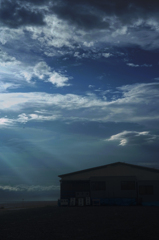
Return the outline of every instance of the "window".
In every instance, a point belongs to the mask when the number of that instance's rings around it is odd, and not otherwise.
[[[61,184],[61,189],[67,191],[72,191],[72,182],[70,181],[63,181]]]
[[[121,184],[121,190],[135,190],[135,181],[122,181]]]
[[[153,186],[151,185],[147,186],[139,186],[139,194],[142,195],[153,195]]]
[[[95,181],[91,182],[91,190],[94,191],[101,191],[106,190],[106,183],[103,181]]]
[[[73,181],[73,190],[79,192],[86,192],[90,191],[90,185],[89,181]]]
[[[86,192],[90,191],[90,185],[89,181],[62,181],[61,185],[61,189],[65,191],[75,191],[82,192],[86,191]]]

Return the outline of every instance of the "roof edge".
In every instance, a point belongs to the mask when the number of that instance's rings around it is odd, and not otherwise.
[[[130,166],[137,168],[143,169],[149,171],[154,171],[159,173],[159,169],[152,168],[148,167],[140,166],[141,165],[136,165],[128,163],[122,162],[114,162],[116,163],[111,163],[109,164],[96,167],[86,169],[82,170],[69,173],[60,175],[57,176],[61,178],[63,177],[72,175],[77,174],[84,172],[88,172],[94,170],[99,169],[113,165],[117,165],[120,164]]]

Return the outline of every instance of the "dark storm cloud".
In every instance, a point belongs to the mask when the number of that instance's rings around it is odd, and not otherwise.
[[[97,10],[101,10],[108,14],[114,14],[118,16],[123,14],[130,13],[134,10],[136,10],[141,13],[158,12],[159,8],[159,2],[155,0],[150,1],[150,0],[144,1],[146,0],[129,0],[131,1],[123,0],[122,1],[116,0],[99,0],[101,1],[93,0],[75,0],[77,1],[71,0],[64,0],[62,1],[57,1],[58,4],[62,6],[73,7],[77,7],[83,5],[81,6],[86,6],[91,7],[91,9],[95,8]]]
[[[22,2],[27,2],[37,5],[43,5],[47,3],[48,2],[50,1],[48,0],[19,0]]]
[[[62,6],[68,5],[68,7],[83,5],[95,7],[97,9],[102,9],[103,11],[110,12],[115,12],[119,14],[125,12],[123,11],[127,9],[130,10],[132,6],[133,7],[137,9],[137,8],[143,11],[149,11],[147,12],[153,11],[157,11],[157,10],[159,6],[159,2],[155,0],[128,0],[130,1],[124,0],[121,1],[117,0],[73,0],[19,0],[19,2],[29,2],[33,4],[40,5],[50,3],[52,3],[56,5],[64,5]]]
[[[9,0],[5,1],[2,1],[1,8],[1,14],[0,18],[3,24],[13,28],[24,25],[44,25],[44,14],[38,10],[38,6],[49,6],[49,10],[54,14],[56,14],[59,18],[67,21],[71,24],[81,28],[89,30],[94,29],[106,29],[110,27],[109,20],[106,18],[113,16],[117,17],[119,22],[126,25],[138,19],[146,19],[150,17],[150,16],[158,18],[159,6],[159,2],[154,0],[150,1],[151,0],[146,1],[140,0],[141,1],[134,0],[129,1],[123,0],[124,1],[115,0],[109,1],[111,0],[92,1],[94,0],[53,0],[24,0],[14,1]],[[36,8],[36,12],[32,10]],[[31,6],[29,8],[25,6]]]
[[[66,0],[62,1],[57,1],[55,6],[54,4],[53,9],[52,7],[53,13],[57,14],[59,18],[66,20],[72,24],[77,25],[80,27],[88,29],[101,28],[108,28],[110,24],[106,21],[107,20],[103,21],[103,17],[107,17],[116,16],[121,23],[124,24],[132,23],[134,20],[141,19],[146,19],[150,16],[157,17],[159,10],[159,2],[153,0],[151,1],[144,1],[140,0],[140,1],[135,0],[131,1],[126,1],[112,0],[114,1],[106,0],[99,1],[85,0]]]
[[[70,23],[82,28],[89,29],[99,28],[102,29],[110,27],[108,22],[103,22],[102,18],[100,15],[96,15],[95,13],[88,12],[85,10],[81,8],[81,11],[79,11],[78,7],[73,5],[73,7],[71,7],[66,5],[64,6],[57,6],[53,7],[53,12],[58,15],[59,18],[69,21]]]
[[[37,11],[36,12],[23,5],[23,6],[17,1],[18,2],[12,1],[6,1],[1,3],[0,21],[5,25],[11,28],[16,28],[20,26],[27,25],[36,25],[36,26],[45,24],[44,22],[43,15],[41,12]]]

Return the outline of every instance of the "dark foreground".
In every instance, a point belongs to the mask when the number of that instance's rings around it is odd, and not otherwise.
[[[78,239],[91,240],[95,239],[99,240],[103,239],[132,240],[148,240],[159,239],[159,207],[120,207],[114,206],[110,207],[65,207],[50,206],[46,207],[18,210],[1,210],[0,217],[0,239],[5,240],[11,239],[22,240],[29,239],[27,240],[37,239],[35,240],[62,239]]]

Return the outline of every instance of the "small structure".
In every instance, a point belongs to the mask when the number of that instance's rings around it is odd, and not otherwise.
[[[159,205],[159,170],[151,168],[120,162],[110,164],[71,173],[60,175],[59,174],[61,186],[60,200],[59,200],[62,204],[59,205],[73,206],[106,205]]]

